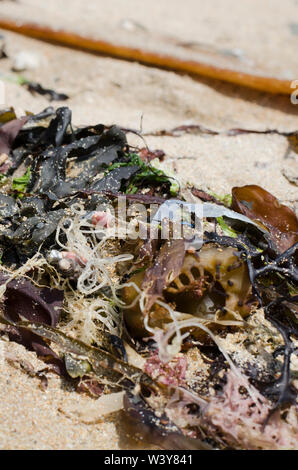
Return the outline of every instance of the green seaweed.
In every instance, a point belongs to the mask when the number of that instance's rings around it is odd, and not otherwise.
[[[224,217],[219,217],[218,216],[217,221],[223,231],[224,235],[234,238],[237,238],[237,234],[232,228],[227,225],[223,218]]]
[[[22,198],[30,181],[31,174],[31,170],[30,167],[28,167],[25,174],[23,176],[16,178],[13,179],[12,184],[12,189],[17,192],[17,197]]]

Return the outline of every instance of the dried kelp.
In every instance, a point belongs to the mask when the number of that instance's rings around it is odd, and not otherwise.
[[[70,98],[69,97],[68,95],[63,93],[59,93],[51,89],[45,88],[40,84],[35,82],[26,81],[24,84],[29,91],[33,94],[35,94],[35,93],[40,95],[45,96],[50,100],[48,101],[64,101]]]

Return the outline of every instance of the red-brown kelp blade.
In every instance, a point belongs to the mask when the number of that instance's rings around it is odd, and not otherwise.
[[[283,252],[298,242],[298,220],[294,212],[288,207],[281,204],[276,197],[261,187],[256,185],[247,185],[240,187],[234,187],[232,190],[232,209],[265,226],[269,231],[271,239],[279,252]]]

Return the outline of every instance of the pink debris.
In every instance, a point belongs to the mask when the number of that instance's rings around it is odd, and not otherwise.
[[[156,158],[157,158],[161,161],[163,161],[165,154],[162,150],[157,150],[151,151],[147,148],[143,147],[145,148],[140,149],[139,155],[142,161],[147,162],[147,163]]]
[[[4,174],[4,176],[7,172],[12,166],[12,161],[7,159],[7,160],[0,165],[0,174]],[[0,156],[0,164],[1,162],[1,154]]]
[[[74,261],[74,262],[79,264],[82,268],[83,267],[85,266],[87,262],[86,258],[79,256],[75,253],[73,252],[63,251],[62,250],[61,255],[63,259],[68,259]]]
[[[271,402],[260,394],[251,384],[248,385],[256,397],[258,402],[258,407],[247,393],[242,393],[243,380],[231,372],[227,373],[227,383],[223,391],[223,394],[210,397],[209,402],[204,414],[204,424],[208,426],[211,432],[218,434],[218,429],[222,432],[229,444],[239,446],[243,448],[251,450],[264,449],[268,450],[297,449],[297,423],[296,418],[294,423],[288,422],[282,416],[281,410],[277,410],[264,427],[264,424],[272,407]]]
[[[163,364],[160,360],[156,350],[151,357],[146,361],[144,369],[146,373],[156,380],[166,385],[179,386],[185,385],[185,379],[187,367],[187,359],[183,357],[174,358],[170,363]]]
[[[107,228],[111,227],[111,223],[113,219],[112,215],[110,213],[102,211],[97,211],[92,214],[91,223],[96,226],[96,225],[100,225],[102,227]]]
[[[102,395],[104,391],[104,386],[94,379],[88,378],[90,377],[86,377],[81,379],[81,380],[77,386],[77,391],[83,393],[88,393],[94,397],[98,397]]]

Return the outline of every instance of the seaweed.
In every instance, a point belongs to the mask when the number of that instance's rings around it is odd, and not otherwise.
[[[2,125],[0,128],[0,154],[6,154],[8,155],[13,147],[14,142],[21,129],[27,121],[29,117],[22,117],[24,118],[10,120]],[[1,166],[0,171],[1,173]],[[3,168],[2,171],[3,173]]]
[[[181,125],[171,129],[161,129],[151,132],[141,134],[141,136],[161,136],[180,137],[186,134],[201,135],[206,135],[213,136],[224,135],[232,137],[240,135],[250,134],[263,135],[277,135],[287,137],[289,141],[297,138],[297,131],[291,131],[287,132],[276,129],[266,129],[262,130],[243,128],[235,128],[229,129],[225,131],[220,131],[213,129],[207,128],[202,125],[196,124],[191,124],[189,125]]]
[[[158,253],[153,265],[153,266],[146,270],[141,286],[141,288],[147,298],[146,306],[146,310],[148,312],[157,299],[163,299],[163,292],[167,285],[180,274],[185,254],[185,244],[183,239],[177,240],[166,241]]]
[[[32,332],[18,326],[18,322],[23,318],[32,321],[42,322],[49,325],[56,326],[59,320],[64,295],[63,291],[56,289],[51,289],[46,287],[40,288],[36,287],[28,279],[10,279],[8,275],[4,275],[0,273],[0,287],[5,286],[4,296],[1,298],[0,311],[5,318],[8,325],[13,326],[8,331],[10,339],[26,346],[29,350],[33,350],[39,356],[52,365],[52,369],[60,375],[65,375],[65,369],[63,361],[58,356],[48,345],[44,340]]]
[[[149,389],[155,390],[157,386],[151,378],[141,370],[133,366],[128,364],[110,353],[99,347],[90,346],[81,341],[71,337],[56,328],[43,323],[23,322],[25,321],[12,322],[0,316],[0,322],[11,325],[29,332],[40,338],[48,340],[57,344],[62,350],[65,353],[74,355],[78,359],[82,359],[87,360],[91,367],[94,376],[99,382],[115,385],[126,390],[133,390],[137,384],[141,384]]]
[[[0,204],[1,216],[3,220],[7,218],[13,217],[18,211],[18,207],[16,202],[14,198],[5,194],[0,193]]]
[[[202,437],[199,423],[210,396],[205,385],[206,400],[193,392],[186,378],[186,351],[190,348],[201,350],[205,363],[204,352],[214,340],[208,385],[213,387],[218,403],[228,388],[230,373],[237,377],[243,386],[251,397],[244,396],[243,403],[253,401],[254,390],[249,381],[267,398],[266,411],[271,406],[271,412],[291,406],[296,396],[291,377],[290,360],[295,351],[292,338],[297,336],[297,238],[298,222],[294,213],[261,187],[251,185],[232,189],[232,195],[222,196],[180,183],[175,174],[161,162],[165,154],[158,150],[131,148],[126,139],[128,129],[100,124],[79,128],[73,128],[71,110],[66,107],[55,109],[49,107],[37,115],[29,114],[18,120],[12,108],[0,112],[1,191],[0,196],[1,315],[0,322],[7,328],[10,338],[24,344],[53,365],[57,371],[72,380],[79,388],[97,397],[105,391],[126,390],[125,408],[136,426],[156,444],[165,448],[184,449],[205,448],[205,441],[191,439],[184,434],[190,432]],[[246,321],[252,311],[264,307],[265,317],[281,335],[283,343],[270,357],[274,364],[278,356],[283,356],[279,377],[258,375],[254,369],[246,364],[236,366],[221,343],[222,336],[252,327]],[[146,207],[145,240],[111,240],[109,220],[117,219],[106,210],[107,205],[115,207],[119,196],[125,196],[129,204],[141,202]],[[154,407],[160,397],[189,424],[180,427],[166,405],[162,415]],[[168,135],[197,132],[212,135],[218,133],[200,126],[180,126]],[[190,240],[174,236],[175,223],[188,229],[192,236]],[[162,240],[163,220],[170,223],[167,241]],[[175,371],[168,361],[180,352]],[[133,362],[125,341],[128,337],[134,353]],[[237,129],[229,131],[227,135],[253,131]],[[195,226],[196,218],[203,219],[200,229]],[[175,402],[177,394],[184,392],[184,398]],[[193,203],[195,196],[203,202],[199,206]],[[181,209],[189,211],[181,221]],[[149,204],[156,204],[152,213]]]
[[[0,273],[0,286],[5,285],[6,287],[3,300],[2,301],[2,308],[6,317],[17,322],[22,316],[28,320],[42,322],[55,326],[57,325],[60,315],[64,294],[62,290],[46,288],[48,287],[39,288],[33,285],[29,280],[23,279],[14,279],[10,280],[9,276]]]
[[[23,84],[32,94],[38,94],[44,96],[46,96],[49,100],[50,101],[64,101],[69,99],[69,95],[62,93],[58,93],[55,91],[51,89],[45,88],[40,84],[35,82],[31,82],[26,80]]]
[[[29,184],[31,172],[30,169],[30,167],[28,167],[25,174],[23,176],[16,178],[13,179],[12,184],[12,188],[15,192],[16,191],[18,197],[23,197],[23,196],[26,191],[27,185]]]
[[[167,450],[210,450],[211,446],[199,439],[194,439],[184,435],[174,423],[169,420],[165,413],[161,416],[159,416],[149,407],[141,396],[126,392],[124,399],[124,408],[127,416],[132,422],[134,429],[137,429],[138,433],[149,442]]]
[[[279,203],[279,201],[271,194],[259,186],[255,185],[249,185],[241,187],[234,187],[232,190],[232,208],[236,211],[249,217],[250,219],[258,221],[269,229],[270,237],[274,245],[279,252],[283,252],[289,248],[294,244],[298,242],[298,220],[294,212],[288,207]]]
[[[110,166],[109,171],[113,171],[115,174],[115,170],[121,168],[122,168],[124,172],[124,168],[132,168],[132,171],[127,170],[130,179],[129,183],[124,190],[127,194],[138,192],[140,188],[145,189],[143,188],[159,185],[164,185],[169,186],[169,190],[171,194],[177,191],[173,189],[174,181],[172,176],[167,175],[163,169],[159,168],[157,164],[158,158],[152,159],[148,161],[144,161],[144,156],[142,159],[143,152],[139,155],[132,153],[125,155],[125,159]],[[119,191],[121,186],[120,185],[118,189]],[[121,173],[119,169],[119,176]]]
[[[254,293],[259,301],[260,306],[264,306],[265,316],[281,334],[285,345],[281,352],[284,358],[280,377],[269,385],[265,381],[262,385],[259,381],[258,385],[266,395],[275,400],[273,411],[286,404],[294,403],[296,398],[296,394],[291,383],[289,370],[290,366],[290,358],[295,348],[290,337],[292,335],[297,336],[298,332],[297,325],[287,325],[288,321],[287,317],[284,313],[287,307],[283,303],[290,302],[297,302],[298,296],[290,296],[289,293],[278,296],[278,298],[268,302],[266,294],[266,289],[264,284],[262,284],[262,279],[266,276],[278,273],[291,281],[293,285],[297,285],[298,279],[297,265],[295,258],[298,247],[297,243],[282,254],[274,258],[270,257],[270,251],[262,254],[264,266],[258,267],[258,262],[260,254],[251,247],[249,243],[243,244],[239,240],[234,240],[227,237],[218,237],[213,234],[208,234],[209,241],[215,241],[220,245],[225,245],[237,246],[242,252],[245,257],[248,266],[250,278]]]
[[[291,356],[295,351],[295,347],[293,341],[291,340],[291,336],[298,337],[298,330],[297,325],[292,325],[289,321],[284,311],[288,308],[283,304],[287,300],[293,302],[298,302],[298,295],[286,298],[279,298],[269,303],[265,308],[265,316],[281,334],[284,342],[284,347],[278,351],[275,351],[275,357],[278,353],[283,355],[283,363],[281,373],[279,378],[268,385],[263,386],[262,391],[272,399],[276,399],[273,409],[271,410],[270,417],[274,412],[275,410],[286,405],[292,404],[296,402],[297,391],[292,386],[290,374],[290,364]]]

